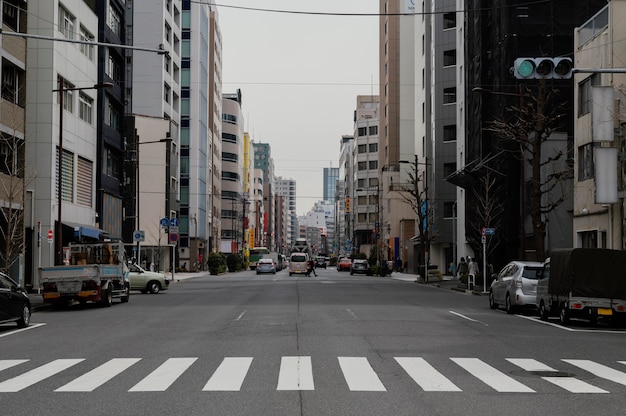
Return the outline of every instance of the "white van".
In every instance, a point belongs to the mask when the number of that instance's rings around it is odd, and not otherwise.
[[[292,276],[292,274],[297,273],[302,274],[306,274],[307,270],[307,263],[309,259],[308,254],[304,253],[292,253],[290,257],[289,266],[289,275]]]

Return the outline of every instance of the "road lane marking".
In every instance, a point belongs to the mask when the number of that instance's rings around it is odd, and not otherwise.
[[[197,359],[197,357],[190,357],[188,358],[170,358],[164,363],[130,389],[129,392],[145,392],[166,391]]]
[[[355,319],[355,320],[359,320],[360,318],[350,309],[346,309],[347,313]]]
[[[498,392],[521,393],[533,393],[536,392],[532,389],[494,368],[477,358],[450,358],[452,360],[471,374]]]
[[[240,391],[243,383],[246,377],[254,357],[226,357],[208,381],[202,390],[205,391]]]
[[[104,384],[142,359],[138,358],[114,358],[81,376],[69,383],[55,390],[57,392],[89,392],[94,390]]]
[[[282,357],[278,382],[277,390],[314,390],[314,384],[313,379],[311,357],[307,356],[296,356],[294,357]]]
[[[454,311],[449,311],[449,313],[450,313],[457,316],[472,322],[481,324],[485,326],[488,326],[488,324],[482,322],[468,317],[462,314],[458,313]]]
[[[17,359],[13,360],[0,360],[0,371],[16,366],[25,362],[29,361],[30,360],[22,359]]]
[[[520,315],[514,315],[520,318],[526,319],[534,322],[558,328],[565,331],[572,332],[595,333],[620,334],[626,334],[626,331],[622,330],[612,330],[590,329],[585,329],[571,328],[555,323],[547,321],[544,321],[539,318],[535,317]]]
[[[32,324],[25,328],[22,328],[14,330],[4,333],[0,334],[0,338],[3,337],[12,335],[29,330],[41,327],[47,325],[44,323],[40,323],[36,324]]]
[[[22,390],[54,375],[85,360],[83,359],[58,359],[29,371],[18,376],[0,383],[0,392],[18,392]]]
[[[247,310],[245,310],[234,320],[237,321],[241,320],[241,319],[247,312]]]
[[[386,391],[386,389],[376,373],[371,366],[366,357],[337,357],[345,379],[349,387],[350,391]]]
[[[574,377],[541,376],[541,378],[570,392],[575,393],[608,393],[608,391],[599,388]],[[543,372],[557,372],[559,371],[546,365],[534,359],[519,359],[507,358],[506,360],[523,369],[530,372],[538,371]]]
[[[439,372],[421,357],[395,357],[395,359],[399,364],[416,383],[425,391],[431,392],[435,391],[458,392],[463,391]]]
[[[594,362],[590,360],[564,359],[562,361],[573,365],[591,373],[601,378],[626,386],[626,373],[619,371],[607,366],[600,364]]]

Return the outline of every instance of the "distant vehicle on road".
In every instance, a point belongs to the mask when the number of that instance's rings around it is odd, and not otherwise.
[[[31,311],[31,303],[26,291],[7,275],[0,273],[0,323],[16,322],[19,328],[27,327],[30,323]]]
[[[338,261],[337,266],[337,270],[340,271],[349,271],[351,270],[352,262],[350,258],[346,257],[343,258]]]
[[[256,269],[256,274],[259,275],[263,273],[269,273],[276,274],[277,269],[273,259],[269,258],[263,258],[258,261]]]
[[[321,267],[325,269],[327,268],[326,260],[324,256],[317,256],[315,260],[315,267]]]
[[[307,274],[307,261],[309,260],[309,256],[305,253],[297,252],[291,253],[289,264],[289,276],[292,276],[292,274]]]
[[[129,274],[130,290],[138,290],[144,293],[156,294],[163,290],[167,290],[170,282],[164,274],[155,272],[148,271],[136,264],[129,264],[130,273]]]
[[[350,271],[351,276],[352,275],[356,273],[365,274],[370,275],[369,264],[367,260],[363,259],[355,259],[352,263]]]
[[[535,308],[538,278],[538,272],[543,268],[543,263],[539,262],[525,261],[513,261],[506,264],[496,276],[491,285],[489,296],[489,303],[491,308],[495,309],[503,305],[508,313],[512,313],[517,309],[521,307]]]
[[[270,253],[269,249],[265,247],[255,247],[249,250],[249,266],[250,270],[255,270],[258,260],[264,257],[267,257]]]

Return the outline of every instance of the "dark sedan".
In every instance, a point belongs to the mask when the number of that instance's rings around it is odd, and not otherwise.
[[[0,273],[0,323],[16,322],[18,327],[22,328],[26,327],[30,324],[31,312],[31,305],[30,300],[27,294],[18,284],[5,274]]]

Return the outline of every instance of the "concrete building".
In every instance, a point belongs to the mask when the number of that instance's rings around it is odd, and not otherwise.
[[[275,200],[276,188],[275,184],[274,163],[271,154],[271,146],[266,143],[253,143],[254,151],[254,163],[255,169],[261,169],[263,172],[263,210],[264,214],[263,223],[263,231],[262,246],[269,248],[271,252],[276,250],[275,227],[276,222],[275,217],[276,213]]]
[[[244,122],[242,110],[242,97],[240,89],[236,93],[228,94],[223,94],[222,105],[222,153],[221,157],[222,168],[221,245],[220,251],[224,253],[238,253],[243,247],[243,240],[244,236],[242,232],[244,205],[243,193],[244,189]]]
[[[285,197],[287,204],[286,214],[288,217],[286,221],[286,227],[284,237],[284,243],[286,247],[291,247],[294,243],[297,237],[297,223],[296,200],[296,181],[290,178],[276,177],[276,194]]]
[[[624,197],[626,164],[623,153],[623,145],[626,134],[626,95],[623,87],[626,83],[626,75],[621,73],[575,73],[574,113],[575,117],[574,168],[574,216],[573,221],[574,237],[574,247],[608,248],[621,250],[625,249],[624,236]],[[623,48],[617,47],[614,40],[623,38],[626,34],[622,18],[626,18],[626,0],[610,0],[608,4],[575,31],[575,68],[599,69],[623,68]]]
[[[336,182],[339,177],[339,167],[330,167],[328,168],[323,168],[323,199],[327,201],[334,201],[335,197],[336,186]]]
[[[212,135],[210,163],[210,181],[211,195],[209,203],[210,215],[208,251],[213,252],[220,247],[221,225],[221,182],[222,126],[222,38],[217,10],[212,7],[210,17],[210,28],[211,40],[209,44],[209,67],[207,68],[209,77],[208,125],[211,126]]]
[[[340,172],[337,184],[342,184],[341,189],[338,188],[336,195],[336,205],[337,203],[336,215],[342,217],[336,230],[339,235],[338,246],[338,253],[349,254],[352,250],[354,223],[352,216],[352,208],[351,204],[354,197],[354,183],[353,178],[354,160],[353,156],[354,142],[354,137],[350,135],[343,135],[340,144],[340,151],[339,166]]]
[[[35,271],[37,267],[59,264],[64,252],[58,249],[73,240],[75,231],[99,236],[96,202],[96,169],[98,157],[96,115],[97,111],[97,92],[91,88],[98,82],[97,53],[89,48],[82,48],[77,44],[36,39],[28,39],[26,54],[8,46],[3,35],[3,50],[6,46],[10,55],[3,51],[3,78],[12,72],[15,85],[14,93],[19,95],[13,99],[23,103],[26,123],[25,128],[16,125],[15,134],[19,138],[21,129],[25,140],[25,174],[32,203],[32,218],[39,224],[44,234],[50,229],[54,235],[50,245],[42,243],[41,257],[29,256]],[[29,2],[28,13],[34,16],[48,16],[48,19],[26,18],[20,14],[20,24],[26,24],[26,33],[62,39],[73,38],[81,28],[98,28],[98,19],[94,9],[84,0],[52,1]],[[6,117],[12,109],[15,116],[19,121],[22,106],[14,106],[5,94],[3,87],[2,117],[3,133],[7,133]],[[19,89],[20,78],[25,76],[28,84],[25,96]],[[76,91],[53,92],[54,89],[90,88]],[[61,223],[67,225],[60,234],[57,226],[60,215]],[[39,282],[36,273],[30,279],[36,288]],[[13,68],[6,61],[12,55],[19,59],[11,60]],[[23,42],[8,41],[17,46],[25,46]],[[60,173],[62,182],[61,193],[58,187]],[[6,3],[4,12],[11,7],[11,3]]]

